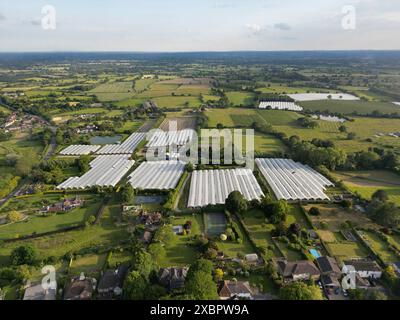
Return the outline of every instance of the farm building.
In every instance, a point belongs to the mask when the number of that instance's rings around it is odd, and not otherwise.
[[[307,200],[311,201],[324,200],[329,200],[329,197],[324,192],[328,186],[334,186],[334,184],[322,175],[308,166],[294,161],[290,159],[272,159],[274,158],[262,159],[259,158],[255,160],[258,167],[273,191],[277,199],[294,200]]]
[[[160,130],[154,133],[149,140],[146,146],[149,148],[156,147],[165,147],[173,145],[180,146],[186,145],[191,142],[195,135],[195,131],[192,129],[183,129],[185,130],[169,131],[162,131]]]
[[[247,200],[260,199],[263,195],[262,190],[252,172],[250,169],[238,168],[240,169],[210,170],[204,170],[194,171],[192,175],[189,198],[188,203],[188,207],[200,207],[212,204],[224,204],[226,199],[231,192],[236,190],[242,193]]]
[[[144,162],[131,174],[129,178],[129,182],[133,188],[138,189],[170,189],[175,188],[178,182],[184,171],[186,163],[179,161],[151,161],[149,162]]]
[[[59,185],[56,189],[83,189],[90,188],[94,186],[115,186],[134,164],[134,161],[129,159],[130,155],[109,155],[107,156],[99,156],[90,162],[90,170],[80,177],[71,177],[67,180]]]
[[[259,105],[259,109],[274,109],[281,110],[298,111],[302,111],[303,109],[302,107],[298,105],[293,102],[281,101],[261,101]]]
[[[96,152],[98,154],[132,154],[135,150],[136,148],[145,137],[147,133],[141,132],[135,132],[129,136],[123,143],[119,144],[114,144],[104,145],[101,149]]]
[[[66,148],[62,150],[59,154],[62,155],[88,155],[97,151],[97,150],[102,147],[98,145],[71,145]]]

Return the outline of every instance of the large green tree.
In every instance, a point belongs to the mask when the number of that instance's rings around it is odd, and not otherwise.
[[[228,196],[225,202],[225,203],[227,210],[233,213],[243,213],[247,211],[248,205],[247,201],[242,194],[238,191],[232,191]]]
[[[10,260],[13,265],[25,265],[23,264],[29,265],[33,265],[36,261],[36,256],[37,256],[35,251],[34,248],[28,245],[24,245],[16,248],[11,252]]]
[[[211,261],[204,259],[199,259],[194,263],[190,266],[186,279],[185,284],[185,288],[187,299],[202,300],[209,300],[218,299],[217,286],[213,279],[213,265]]]
[[[299,281],[286,285],[281,288],[279,294],[281,299],[286,300],[322,300],[323,298],[321,290],[318,286],[314,285],[307,285],[306,283]]]

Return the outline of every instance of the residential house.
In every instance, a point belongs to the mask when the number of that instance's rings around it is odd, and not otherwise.
[[[325,289],[329,290],[327,291],[339,289],[341,286],[337,275],[335,274],[324,274],[322,275],[321,276],[321,282]]]
[[[185,280],[187,275],[188,269],[187,267],[171,267],[167,268],[161,268],[159,272],[159,280],[160,284],[167,288],[168,290],[172,290],[182,288],[184,287]]]
[[[248,281],[236,281],[224,280],[221,284],[218,289],[218,293],[221,300],[236,299],[242,299],[253,300],[254,298],[254,294]]]
[[[51,205],[46,206],[41,209],[41,212],[49,213],[50,212],[56,213],[57,212],[62,212],[69,211],[78,207],[82,205],[83,201],[80,198],[76,197],[71,199],[66,199],[60,202],[55,203]]]
[[[351,273],[352,268],[350,267],[353,267],[356,273],[362,278],[372,278],[377,279],[381,278],[382,274],[382,270],[376,261],[365,259],[353,259],[355,260],[350,260],[344,261],[344,264]]]
[[[26,287],[24,295],[23,300],[56,300],[56,289],[49,288],[45,289],[43,287],[41,283],[33,285]]]
[[[97,283],[96,279],[87,277],[82,273],[81,276],[73,278],[71,280],[66,286],[64,293],[64,300],[90,300],[96,288]]]
[[[321,272],[321,274],[331,275],[335,275],[340,276],[341,272],[341,271],[337,262],[335,258],[327,256],[321,256],[316,259],[317,264]]]
[[[287,281],[307,280],[310,279],[315,280],[319,279],[320,275],[320,271],[313,262],[308,260],[294,261],[289,261],[281,259],[275,261],[278,271],[284,278]]]
[[[122,294],[123,283],[127,273],[128,269],[128,265],[121,265],[115,270],[106,270],[100,279],[99,284],[97,289],[98,293],[98,298],[104,300],[109,300],[120,297]]]

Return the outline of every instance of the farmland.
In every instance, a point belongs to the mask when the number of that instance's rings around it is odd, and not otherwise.
[[[179,56],[175,53],[162,54],[126,53],[123,60],[98,56],[47,63],[35,60],[8,65],[0,59],[1,136],[0,155],[1,184],[5,191],[0,203],[0,267],[19,268],[10,257],[14,249],[27,245],[33,248],[37,258],[31,266],[31,281],[40,279],[40,265],[55,264],[63,283],[83,272],[99,281],[107,269],[116,270],[121,263],[129,267],[129,277],[137,270],[149,270],[150,276],[142,274],[145,294],[160,294],[162,299],[186,298],[187,280],[181,281],[184,287],[172,291],[156,277],[164,266],[179,275],[183,267],[190,267],[200,258],[211,261],[210,287],[219,287],[221,279],[247,281],[278,300],[281,286],[290,284],[294,277],[275,268],[276,259],[315,261],[317,255],[328,255],[339,262],[353,258],[375,259],[382,268],[398,259],[394,248],[400,248],[397,208],[382,199],[371,204],[371,196],[378,190],[385,190],[390,202],[400,205],[400,183],[398,173],[400,138],[395,136],[400,127],[399,108],[393,102],[400,87],[400,67],[380,59],[363,59],[335,58],[282,60],[283,53],[270,60],[257,52],[243,54],[229,60],[230,53],[199,53]],[[170,145],[187,146],[203,129],[225,129],[227,134],[236,130],[254,129],[255,169],[250,169],[239,163],[228,163],[220,152],[220,163],[186,163],[182,154],[174,153]],[[67,211],[52,210],[51,205],[76,196],[85,200],[83,205]],[[306,93],[332,95],[330,100],[293,102],[289,95]],[[156,155],[165,155],[168,160],[157,162],[145,156],[149,148]],[[17,297],[16,285],[6,285],[6,297]],[[346,101],[335,95],[356,94],[362,100]],[[377,280],[375,285],[392,294],[387,283]],[[16,119],[28,118],[26,127],[15,127]],[[146,133],[154,128],[163,130],[145,140]],[[43,119],[38,126],[29,126],[30,119]],[[242,150],[246,150],[247,137],[242,137]],[[222,136],[219,145],[229,151]],[[177,127],[169,127],[176,121]]]
[[[400,205],[400,183],[399,176],[390,172],[386,171],[381,171],[365,171],[349,172],[343,171],[335,173],[336,178],[341,180],[351,191],[357,193],[362,197],[366,199],[371,199],[372,194],[377,190],[385,190],[388,195],[390,200]]]

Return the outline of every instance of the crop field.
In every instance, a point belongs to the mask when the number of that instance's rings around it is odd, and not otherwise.
[[[158,80],[154,79],[141,79],[139,80],[135,80],[134,90],[137,92],[141,92],[149,88],[149,86],[156,82]]]
[[[152,99],[153,101],[157,103],[160,108],[176,108],[187,107],[191,107],[195,108],[200,106],[201,102],[199,97],[191,96],[167,96],[163,97],[159,97]]]
[[[331,112],[335,112],[345,114],[351,114],[355,112],[361,115],[365,114],[369,114],[376,110],[380,111],[382,113],[386,114],[390,114],[396,112],[400,112],[400,108],[396,106],[389,102],[381,102],[359,101],[351,101],[327,100],[322,101],[316,101],[300,102],[299,104],[305,109],[316,111],[322,111],[328,110]]]
[[[110,83],[101,84],[87,93],[91,94],[95,94],[100,101],[117,101],[129,98],[133,96],[134,92],[133,86],[133,82],[108,82]]]
[[[376,170],[371,171],[345,171],[335,172],[334,174],[336,178],[342,180],[347,187],[353,192],[360,194],[364,199],[370,199],[373,193],[377,190],[381,189],[386,191],[389,197],[390,201],[394,202],[400,206],[400,177],[396,174],[388,171]]]
[[[266,83],[266,86],[264,87],[257,88],[256,90],[263,93],[267,93],[288,94],[306,93],[310,92],[335,92],[334,90],[330,90],[321,88],[305,87],[288,86],[284,84],[270,83]]]
[[[217,126],[217,124],[221,124],[226,127],[230,128],[231,127],[245,127],[250,128],[251,124],[255,121],[260,121],[260,117],[255,109],[233,108],[225,108],[223,109],[210,109],[206,111],[206,115],[209,120],[209,127],[213,128]]]
[[[163,121],[159,127],[159,129],[166,131],[170,131],[189,129],[195,129],[196,127],[196,121],[197,123],[196,117],[168,117]],[[170,125],[172,129],[173,130],[170,130]]]

